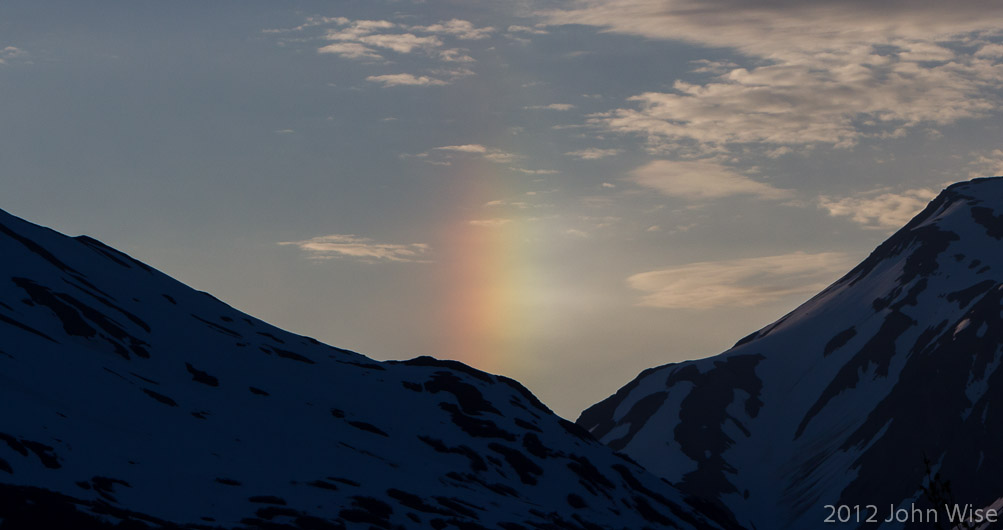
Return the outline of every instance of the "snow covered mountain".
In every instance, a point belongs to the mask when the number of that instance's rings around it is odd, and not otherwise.
[[[745,338],[719,356],[648,369],[609,398],[586,410],[576,422],[612,448],[619,450],[674,484],[695,504],[705,502],[728,513],[733,525],[758,529],[832,528],[825,520],[842,505],[853,511],[849,524],[835,526],[856,528],[949,527],[942,506],[936,522],[925,512],[882,522],[900,508],[931,506],[920,487],[929,482],[924,457],[932,461],[932,470],[950,483],[954,503],[982,508],[1003,496],[1003,370],[999,370],[1003,345],[1003,177],[953,184],[843,278],[780,320]],[[873,514],[878,523],[866,523]]]
[[[337,529],[342,528],[580,529],[705,528],[716,526],[694,510],[673,487],[596,441],[576,425],[556,416],[519,383],[451,362],[424,357],[402,362],[381,362],[278,329],[242,313],[88,237],[71,238],[0,212],[0,529],[173,528]]]

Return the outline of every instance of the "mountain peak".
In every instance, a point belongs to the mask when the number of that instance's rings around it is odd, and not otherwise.
[[[88,236],[70,238],[2,212],[0,219],[0,389],[0,524],[5,529],[125,527],[319,529],[372,528],[594,528],[718,527],[670,486],[598,442],[574,424],[556,416],[521,384],[456,363],[424,357],[402,362],[381,362],[276,328],[189,287]]]
[[[820,526],[822,505],[924,505],[925,457],[937,462],[940,475],[951,480],[959,499],[986,507],[1003,495],[1003,460],[986,452],[1003,434],[1003,422],[987,411],[1003,399],[1003,323],[1003,177],[965,181],[948,187],[923,210],[838,281],[784,317],[745,338],[720,356],[648,369],[614,395],[584,412],[577,422],[610,447],[622,451],[689,494],[697,496],[731,514],[745,527],[804,528]]]

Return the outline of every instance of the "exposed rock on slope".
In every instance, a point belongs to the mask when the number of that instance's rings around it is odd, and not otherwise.
[[[672,487],[600,444],[573,423],[558,418],[519,383],[458,364],[426,358],[383,363],[282,331],[192,289],[87,236],[71,238],[0,213],[0,529],[145,527],[228,528],[485,528],[496,529],[563,528],[585,529],[704,528],[708,525]]]
[[[943,477],[950,480],[957,502],[983,508],[1003,495],[1003,418],[997,409],[1003,402],[1003,317],[1003,177],[955,184],[944,191],[923,211],[839,281],[775,323],[739,341],[732,349],[715,357],[648,369],[611,397],[586,410],[576,422],[612,448],[620,450],[677,486],[694,503],[704,502],[731,513],[740,525],[761,528],[828,528],[826,505],[876,505],[883,521],[891,506],[928,506],[920,490],[926,478],[924,455],[932,460]],[[880,527],[903,526],[893,522]]]

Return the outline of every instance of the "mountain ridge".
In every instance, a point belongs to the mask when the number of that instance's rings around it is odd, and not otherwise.
[[[934,471],[950,478],[963,502],[986,507],[1003,495],[1003,462],[988,449],[1003,435],[1003,426],[987,413],[992,402],[1003,398],[1003,372],[997,372],[1003,350],[1003,326],[999,314],[1003,289],[1003,177],[955,183],[843,277],[793,311],[745,338],[718,356],[647,369],[612,396],[585,410],[576,422],[612,448],[624,452],[695,499],[701,499],[735,515],[736,521],[751,528],[825,528],[823,505],[898,505],[908,502],[925,503],[921,487],[929,481],[923,457],[934,460]],[[881,528],[903,526],[892,521]]]
[[[689,504],[673,488],[624,456],[615,454],[573,423],[556,416],[520,383],[454,362],[421,357],[407,361],[381,362],[279,329],[243,313],[89,237],[71,238],[0,211],[0,374],[0,524],[0,530],[39,528],[258,528],[279,529],[400,528],[607,529],[720,527]]]

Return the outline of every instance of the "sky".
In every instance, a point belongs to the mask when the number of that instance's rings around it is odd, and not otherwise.
[[[421,1],[103,0],[92,2],[4,0],[0,13],[0,209],[68,234],[88,234],[277,326],[382,360],[433,355],[518,379],[558,413],[572,419],[650,366],[712,356],[794,308],[845,273],[952,181],[1003,174],[1003,3],[983,0],[613,0]]]

